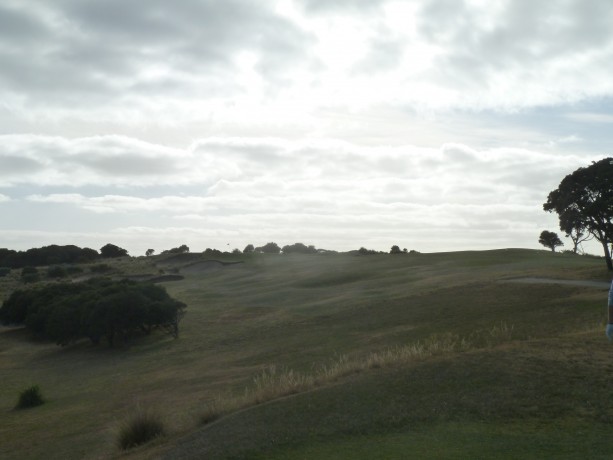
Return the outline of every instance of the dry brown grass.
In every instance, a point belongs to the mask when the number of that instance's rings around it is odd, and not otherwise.
[[[295,394],[313,390],[336,382],[349,375],[363,372],[374,369],[394,367],[440,355],[465,351],[494,346],[513,340],[513,327],[503,322],[488,329],[475,331],[465,338],[455,334],[445,334],[432,336],[425,340],[411,344],[389,348],[379,352],[370,353],[364,357],[350,357],[346,355],[340,355],[329,363],[314,367],[313,372],[300,372],[290,369],[280,369],[273,365],[266,368],[256,375],[242,394],[219,396],[205,405],[199,421],[203,424],[211,423],[228,414],[253,406]]]

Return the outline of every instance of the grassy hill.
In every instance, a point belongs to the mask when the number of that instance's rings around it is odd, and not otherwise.
[[[193,257],[170,259],[151,258],[117,262],[116,270],[132,275],[178,272],[184,279],[164,284],[173,296],[189,305],[178,340],[157,336],[143,338],[120,349],[95,348],[86,343],[62,349],[51,344],[32,341],[19,329],[0,329],[0,458],[99,458],[239,458],[493,458],[568,458],[609,458],[613,443],[607,437],[613,418],[613,363],[603,331],[606,314],[606,288],[551,284],[521,284],[508,281],[524,277],[609,281],[610,277],[601,259],[518,249],[514,250],[400,255],[258,255],[213,263]],[[118,425],[139,406],[152,408],[164,417],[170,433],[155,443],[121,454],[115,444]],[[38,409],[12,411],[20,390],[37,383],[49,401]],[[0,299],[15,285],[5,279],[0,286]],[[200,420],[219,418],[201,427]]]

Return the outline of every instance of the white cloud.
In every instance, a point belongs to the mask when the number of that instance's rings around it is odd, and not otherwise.
[[[606,113],[591,113],[580,112],[576,113],[570,113],[565,116],[573,121],[577,121],[585,123],[608,124],[613,124],[613,115]]]
[[[3,194],[0,194],[0,203],[12,201],[10,197]]]
[[[509,110],[575,101],[613,94],[611,75],[613,58],[612,6],[605,0],[575,0],[559,3],[522,0],[494,2],[426,0],[404,4],[400,2],[331,2],[307,1],[256,3],[240,0],[220,2],[188,0],[175,5],[161,0],[148,1],[147,7],[117,0],[100,5],[96,1],[65,0],[58,2],[10,2],[1,8],[0,15],[7,23],[0,33],[6,46],[0,47],[2,100],[11,101],[11,111],[25,120],[33,118],[107,120],[138,124],[155,120],[166,124],[216,120],[225,123],[255,116],[282,124],[295,120],[298,112],[311,116],[322,107],[372,107],[383,104],[407,106],[420,110],[455,108]]]
[[[55,2],[6,0],[0,8],[0,186],[10,190],[9,216],[0,225],[33,226],[31,209],[59,209],[67,215],[118,222],[126,242],[144,228],[162,242],[180,224],[203,226],[192,234],[200,240],[250,234],[321,238],[330,247],[364,241],[390,241],[399,233],[433,247],[437,231],[451,245],[486,245],[508,241],[523,241],[540,226],[556,221],[540,209],[546,195],[566,174],[602,156],[611,139],[598,125],[612,122],[606,106],[613,93],[613,6],[606,0],[571,0],[560,2],[458,0],[370,1],[278,0],[274,2],[187,0],[177,3],[153,0],[144,5],[124,1],[60,0]]]
[[[141,187],[165,185],[197,185],[210,196],[235,192],[248,196],[314,193],[319,190],[326,194],[350,190],[353,196],[386,194],[394,196],[394,188],[407,191],[406,196],[420,196],[428,189],[427,195],[432,196],[431,188],[438,190],[436,195],[439,199],[446,190],[474,186],[488,186],[495,192],[506,186],[519,191],[551,186],[567,172],[597,157],[568,155],[560,156],[559,152],[541,152],[517,148],[475,149],[461,144],[447,143],[438,149],[418,147],[413,145],[370,147],[332,140],[309,140],[297,141],[269,138],[209,138],[195,141],[186,149],[171,148],[121,136],[102,136],[72,139],[25,135],[0,136],[3,147],[0,151],[0,182],[6,186],[17,184],[27,185]],[[578,140],[572,136],[559,142],[572,142]]]
[[[124,184],[139,177],[141,188],[128,187],[129,194],[111,194],[91,196],[80,193],[33,194],[26,199],[28,203],[73,207],[87,212],[128,216],[133,222],[157,220],[160,229],[175,228],[177,222],[185,223],[188,230],[180,235],[193,235],[192,245],[213,245],[233,236],[241,244],[254,240],[275,238],[287,243],[289,239],[318,242],[331,248],[350,249],[363,239],[388,244],[399,238],[420,241],[424,250],[451,249],[449,241],[463,240],[483,247],[492,246],[496,240],[525,241],[528,234],[536,235],[544,228],[556,227],[555,216],[543,212],[542,206],[547,194],[567,174],[588,161],[585,157],[507,148],[479,150],[460,144],[446,144],[437,149],[425,149],[412,146],[382,147],[365,147],[337,141],[306,141],[299,143],[275,139],[237,139],[212,138],[196,141],[186,152],[178,152],[176,160],[168,155],[168,182],[176,181],[174,174],[185,174],[185,168],[179,166],[187,155],[195,171],[202,171],[207,164],[217,172],[218,180],[203,188],[200,194],[151,196],[155,189],[141,186],[159,179],[157,170],[145,171],[138,177],[128,168],[123,177],[117,170],[114,182]],[[146,227],[148,232],[164,234],[165,230]],[[434,235],[439,235],[447,242],[434,244]],[[90,158],[87,165],[99,164]],[[190,175],[197,184],[199,179]]]

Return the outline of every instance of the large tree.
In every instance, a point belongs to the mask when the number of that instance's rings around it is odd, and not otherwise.
[[[587,167],[582,167],[565,177],[556,189],[549,193],[547,200],[543,206],[544,210],[550,212],[554,211],[559,215],[560,228],[567,233],[571,230],[586,231],[602,244],[607,267],[613,271],[613,265],[609,246],[613,241],[613,158],[609,157],[593,163]]]

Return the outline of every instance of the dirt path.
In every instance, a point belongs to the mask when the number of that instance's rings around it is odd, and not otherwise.
[[[545,278],[531,277],[527,277],[523,278],[519,278],[504,280],[500,282],[515,283],[538,284],[557,284],[577,286],[592,287],[604,289],[608,290],[610,286],[609,282],[598,281],[580,280],[566,280]]]

